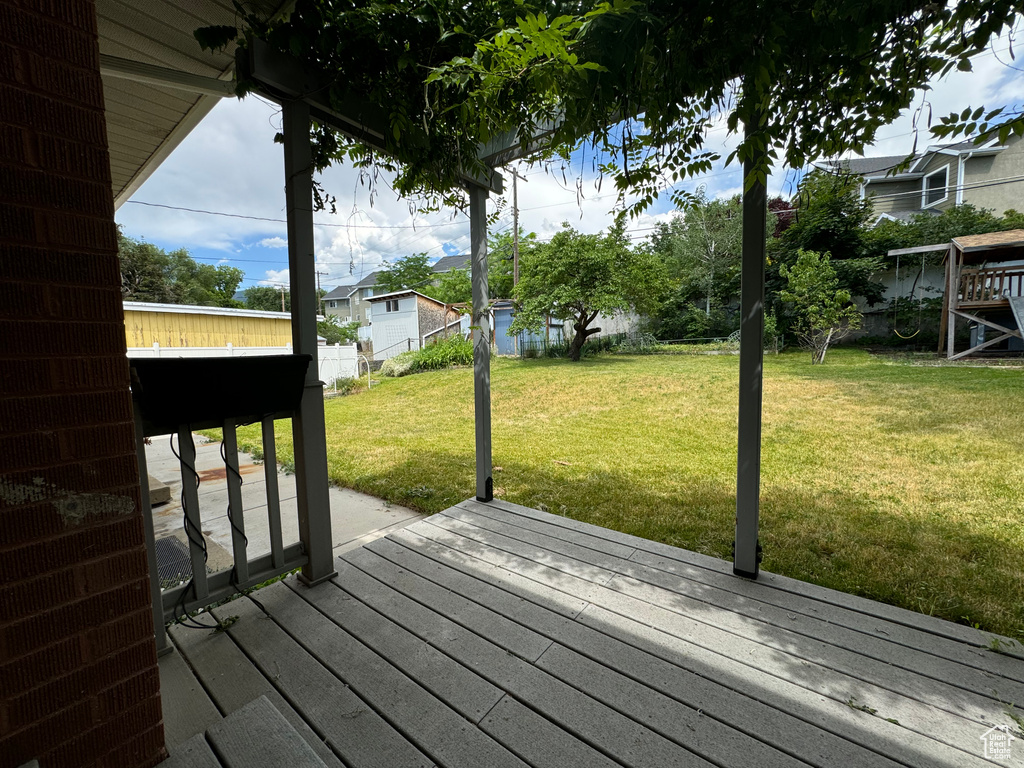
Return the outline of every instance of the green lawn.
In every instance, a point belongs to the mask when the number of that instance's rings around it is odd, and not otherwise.
[[[810,366],[807,353],[767,358],[765,376],[761,529],[764,569],[1024,639],[1024,371],[1017,369],[913,366],[875,358],[862,351],[838,350],[824,366]],[[562,360],[496,360],[492,368],[492,386],[495,494],[500,498],[727,559],[733,538],[738,357],[730,356],[606,356],[573,364]],[[370,391],[326,402],[329,472],[334,482],[432,513],[474,495],[472,370],[460,369],[384,381]],[[289,437],[279,447],[283,461],[292,456]]]

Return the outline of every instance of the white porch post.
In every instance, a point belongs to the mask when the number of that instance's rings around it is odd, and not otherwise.
[[[766,215],[766,186],[758,182],[744,191],[742,203],[741,310],[739,378],[737,491],[733,573],[750,578],[757,578],[761,556],[758,538],[762,399]],[[748,178],[755,164],[749,158],[744,164],[744,179]]]
[[[299,408],[293,417],[293,433],[299,533],[308,560],[300,575],[302,581],[311,585],[335,576],[326,454],[323,384],[319,378],[316,320],[317,302],[315,273],[310,130],[310,108],[305,102],[293,101],[282,104],[285,165],[287,222],[293,353],[312,355]]]
[[[490,351],[490,323],[488,287],[486,203],[488,194],[485,188],[475,185],[468,185],[470,203],[472,308],[472,326],[474,353],[474,375],[476,446],[476,498],[481,501],[490,501],[493,497],[491,430],[490,373],[489,363]]]

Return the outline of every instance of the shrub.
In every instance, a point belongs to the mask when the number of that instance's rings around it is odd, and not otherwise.
[[[616,343],[615,347],[615,351],[627,354],[653,354],[657,351],[658,343],[656,338],[653,334],[645,332],[638,332],[633,334],[627,335]]]
[[[435,370],[460,365],[473,365],[473,347],[472,342],[459,335],[429,343],[429,344],[415,353],[419,370]]]
[[[425,370],[437,370],[459,365],[473,365],[473,343],[459,335],[431,343],[419,350],[404,352],[383,362],[379,374],[389,377],[398,377]]]
[[[359,383],[356,378],[348,377],[339,377],[331,382],[326,389],[330,389],[340,395],[347,395],[351,393],[355,390]]]
[[[400,377],[414,372],[419,370],[416,359],[417,351],[408,351],[395,356],[384,361],[379,371],[382,376],[389,377]]]

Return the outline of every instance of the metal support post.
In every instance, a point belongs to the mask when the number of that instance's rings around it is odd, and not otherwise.
[[[734,549],[734,573],[749,578],[757,578],[761,554],[758,538],[762,399],[766,214],[766,186],[759,181],[747,189],[745,182],[742,204],[741,308],[739,378],[736,522]],[[744,180],[748,178],[755,165],[749,158],[744,164]]]
[[[155,531],[152,516],[152,508],[149,490],[149,477],[142,423],[137,402],[133,403],[137,458],[140,486],[141,513],[143,522],[148,564],[150,575],[150,593],[154,627],[154,636],[158,657],[171,652],[172,648],[166,634],[159,572],[155,544]]]
[[[475,425],[476,429],[476,496],[479,501],[491,501],[493,496],[491,429],[490,366],[490,322],[488,284],[486,204],[488,190],[471,184],[468,188],[470,203],[471,253],[472,311],[472,325],[474,356]]]
[[[310,107],[304,102],[295,101],[282,104],[285,165],[287,222],[293,353],[312,355],[299,408],[292,417],[299,533],[308,560],[299,577],[308,586],[334,577],[333,553],[323,397],[323,383],[319,378],[317,335],[317,311],[312,192],[312,166],[310,136]]]

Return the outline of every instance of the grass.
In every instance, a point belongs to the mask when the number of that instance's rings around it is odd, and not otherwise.
[[[1024,640],[1024,371],[1012,369],[920,366],[873,357],[859,350],[834,350],[824,366],[811,366],[805,353],[769,356],[765,364],[761,530],[765,569]],[[575,364],[561,360],[495,360],[492,369],[494,491],[499,498],[727,559],[733,538],[738,358],[731,356],[644,356],[604,355]],[[427,512],[436,512],[475,494],[472,370],[455,369],[384,381],[367,392],[326,402],[329,472],[334,482]],[[282,463],[292,460],[290,435],[284,434],[278,451]],[[258,426],[242,435],[242,443],[256,441]]]

